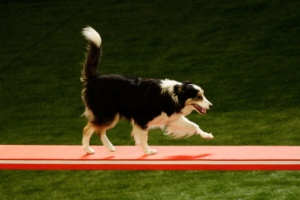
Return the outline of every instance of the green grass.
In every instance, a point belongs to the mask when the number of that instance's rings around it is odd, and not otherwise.
[[[181,140],[172,140],[157,130],[150,132],[149,145],[299,145],[300,109],[299,105],[300,73],[299,67],[300,59],[300,17],[298,1],[282,2],[278,0],[220,1],[141,1],[1,1],[0,6],[0,45],[0,144],[81,144],[81,131],[87,120],[80,117],[84,108],[80,99],[81,85],[79,79],[86,43],[80,32],[84,26],[90,25],[100,32],[103,40],[104,54],[100,69],[104,73],[120,73],[143,77],[168,78],[182,81],[187,79],[202,86],[208,99],[214,104],[214,109],[204,116],[193,114],[188,117],[199,124],[203,130],[214,133],[215,139],[211,141],[200,140],[197,136]],[[0,171],[0,199],[191,199],[297,199],[299,195],[299,172],[285,171],[264,172],[168,171]],[[114,145],[134,145],[134,141],[130,137],[130,125],[123,121],[108,133]],[[100,144],[97,138],[93,136],[91,144]]]
[[[259,199],[263,200],[268,199],[280,200],[285,199],[289,200],[294,199],[298,199],[300,193],[299,188],[300,186],[299,179],[294,172],[285,171],[271,172],[266,171],[262,172],[229,172],[217,171],[211,172],[185,171],[181,172],[167,171],[158,171],[148,172],[138,171],[134,172],[120,171],[43,171],[30,171],[25,173],[21,171],[7,171],[1,177],[3,182],[14,184],[14,187],[9,187],[9,184],[2,184],[1,199],[32,199],[135,199],[205,199],[217,200],[222,199],[230,199],[234,200],[239,199]]]

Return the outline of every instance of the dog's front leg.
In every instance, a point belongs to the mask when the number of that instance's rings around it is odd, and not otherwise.
[[[195,127],[195,133],[200,135],[203,139],[210,140],[214,138],[214,136],[210,133],[205,132],[202,130],[201,130],[199,126],[193,122],[190,121],[186,118],[187,121],[192,124],[193,127]]]
[[[203,138],[207,140],[210,140],[214,138],[214,137],[211,133],[207,133],[200,129],[199,125],[197,128],[196,134],[198,134]]]
[[[213,139],[213,135],[211,133],[207,133],[202,130],[201,130],[199,126],[193,122],[189,121],[186,117],[182,115],[176,120],[168,124],[167,125],[167,130],[168,134],[172,134],[176,137],[178,138],[183,137],[190,136],[194,134],[198,134],[203,138],[208,140]]]
[[[143,129],[139,126],[135,124],[134,123],[132,131],[132,135],[133,135],[136,142],[136,144],[141,146],[143,150],[146,155],[152,155],[157,153],[157,150],[153,149],[150,149],[148,145],[148,130],[145,130]]]

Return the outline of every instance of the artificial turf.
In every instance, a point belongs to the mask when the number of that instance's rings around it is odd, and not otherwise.
[[[180,81],[188,80],[202,86],[208,99],[214,104],[214,109],[203,116],[194,113],[188,117],[196,122],[203,130],[214,134],[215,140],[205,141],[196,136],[181,140],[173,140],[164,135],[158,130],[150,131],[149,145],[300,145],[299,131],[300,119],[299,95],[300,83],[300,24],[299,1],[282,2],[278,0],[224,1],[169,1],[1,1],[0,6],[0,58],[0,144],[81,144],[81,131],[87,120],[80,117],[84,108],[80,99],[81,85],[79,78],[85,51],[86,42],[80,32],[83,27],[90,25],[100,32],[103,40],[103,59],[99,70],[104,73],[120,73],[134,76],[175,79]],[[298,199],[300,185],[299,172],[285,171],[262,172],[170,171],[0,171],[0,199],[7,199],[72,199]],[[130,125],[123,121],[107,134],[115,145],[135,145],[130,135]],[[97,137],[93,137],[91,144],[100,144]]]

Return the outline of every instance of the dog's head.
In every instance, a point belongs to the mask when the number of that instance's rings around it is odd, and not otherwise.
[[[178,97],[179,102],[181,102],[187,109],[192,111],[193,110],[197,111],[200,114],[205,114],[207,110],[211,109],[213,107],[212,103],[208,101],[206,97],[204,95],[204,91],[200,86],[193,84],[188,81],[186,81],[181,84],[178,84],[174,86],[174,92]]]

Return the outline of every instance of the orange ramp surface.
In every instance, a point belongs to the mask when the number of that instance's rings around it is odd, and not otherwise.
[[[89,155],[84,152],[81,146],[45,145],[0,145],[0,169],[42,170],[300,170],[300,146],[152,146],[159,151],[156,155],[145,156],[139,146],[116,146],[116,152],[110,152],[102,146],[92,146],[96,151],[94,155]]]

